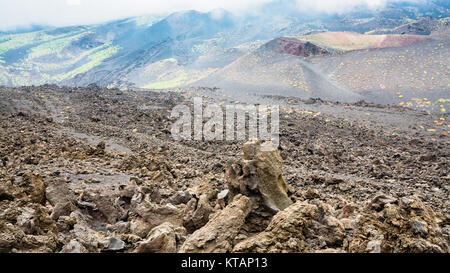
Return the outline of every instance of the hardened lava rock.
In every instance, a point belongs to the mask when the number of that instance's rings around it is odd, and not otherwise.
[[[257,195],[261,195],[264,205],[274,211],[280,211],[290,206],[292,202],[287,194],[287,186],[282,174],[282,166],[283,162],[279,152],[271,142],[261,143],[259,140],[253,139],[244,144],[244,154],[243,159],[238,162],[230,164],[226,171],[226,176],[229,187],[233,195],[241,193],[248,196]]]

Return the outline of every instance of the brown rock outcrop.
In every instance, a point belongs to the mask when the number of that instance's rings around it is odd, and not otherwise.
[[[50,180],[47,185],[45,192],[46,199],[51,203],[53,207],[53,211],[51,215],[51,219],[57,220],[61,216],[68,216],[75,209],[74,205],[72,195],[66,184],[64,180]]]
[[[182,227],[175,227],[170,223],[166,222],[152,229],[145,240],[140,242],[135,252],[142,253],[173,253],[177,252],[177,249],[184,238],[186,234],[186,230]]]
[[[251,140],[244,144],[244,157],[242,161],[229,165],[226,171],[226,176],[229,187],[234,194],[240,193],[249,196],[255,193],[261,195],[264,201],[264,205],[274,211],[280,211],[292,204],[287,194],[287,186],[282,175],[282,159],[278,150],[273,146],[271,142],[266,142],[261,144],[259,140]]]
[[[183,253],[188,253],[192,252],[197,253],[224,253],[232,250],[232,242],[245,222],[245,219],[250,212],[250,200],[248,197],[241,195],[237,195],[232,202],[223,210],[213,215],[210,221],[203,227],[192,234],[181,247],[180,252]]]
[[[278,213],[274,216],[266,230],[237,244],[234,248],[232,252],[280,252],[284,250],[292,252],[301,252],[304,248],[303,244],[304,237],[303,233],[306,228],[311,225],[312,219],[317,217],[318,211],[317,206],[309,204],[305,202],[297,202],[286,209]]]
[[[349,252],[383,252],[396,253],[400,252],[415,253],[440,253],[449,251],[448,242],[443,235],[439,224],[443,219],[415,196],[405,197],[398,199],[383,195],[377,195],[369,204],[359,220],[359,224],[352,241],[349,246]],[[384,206],[375,206],[372,204],[378,204],[383,201]]]
[[[21,180],[18,185],[20,190],[16,193],[19,195],[19,198],[24,198],[28,197],[31,202],[42,204],[45,202],[45,186],[41,176],[39,172],[35,171],[36,172],[27,172],[23,175]]]

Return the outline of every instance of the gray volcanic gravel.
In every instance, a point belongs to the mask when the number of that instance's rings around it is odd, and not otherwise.
[[[241,96],[238,103],[280,104],[280,146],[277,152],[283,161],[282,173],[292,205],[280,211],[272,211],[262,205],[258,191],[244,191],[231,196],[227,173],[231,163],[242,159],[244,141],[175,141],[171,135],[171,110],[178,104],[192,105],[193,96],[202,96],[204,102],[236,104],[237,97],[222,96],[221,91],[207,88],[199,89],[169,90],[163,92],[125,91],[98,87],[72,88],[48,85],[38,87],[0,88],[0,252],[240,252],[449,252],[450,225],[449,196],[449,146],[447,114],[431,113],[400,107],[366,103],[343,104],[310,99],[270,96]],[[221,233],[222,222],[229,228]]]

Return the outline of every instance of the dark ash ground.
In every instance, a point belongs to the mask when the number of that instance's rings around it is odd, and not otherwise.
[[[202,95],[205,101],[221,102],[220,91],[208,89],[160,92],[122,91],[91,86],[86,88],[68,88],[51,86],[0,89],[0,252],[175,252],[188,249],[183,245],[193,232],[222,219],[220,214],[224,210],[217,201],[217,193],[227,187],[224,172],[228,162],[241,157],[243,142],[221,142],[173,141],[170,132],[170,110],[177,104],[191,104],[193,96]],[[280,104],[280,152],[284,162],[283,171],[294,205],[275,216],[269,213],[258,215],[250,213],[245,222],[233,231],[233,238],[214,245],[214,251],[261,252],[448,252],[450,235],[449,186],[449,145],[447,115],[421,112],[404,108],[363,103],[345,104],[281,97],[262,97],[248,96],[248,103]],[[235,98],[228,98],[222,102],[235,104]],[[198,242],[197,252],[201,252],[202,242]]]

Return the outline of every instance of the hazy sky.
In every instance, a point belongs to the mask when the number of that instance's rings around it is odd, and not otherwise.
[[[0,0],[0,29],[4,30],[13,28],[19,26],[26,26],[32,24],[40,24],[56,26],[63,26],[67,25],[96,23],[130,16],[170,12],[193,9],[200,11],[208,11],[217,8],[223,8],[235,12],[251,10],[262,4],[280,0]],[[362,4],[372,8],[383,6],[388,2],[399,1],[406,1],[404,0],[282,0],[296,2],[297,8],[301,10],[310,10],[329,13],[342,12]],[[407,0],[410,2],[424,1],[426,0]]]

